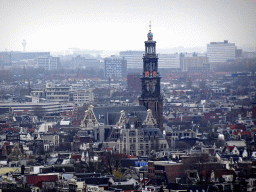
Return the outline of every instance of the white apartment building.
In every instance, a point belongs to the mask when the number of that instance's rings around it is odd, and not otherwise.
[[[172,69],[176,69],[180,68],[180,54],[176,53],[177,54],[158,54],[158,68],[165,68]]]
[[[236,48],[235,43],[228,43],[228,41],[226,40],[223,42],[212,42],[209,44],[207,44],[207,56],[209,59],[209,63],[223,63],[231,60],[235,60],[236,54]]]
[[[46,98],[48,102],[69,102],[70,98],[70,92],[72,91],[72,87],[70,86],[61,85],[57,85],[49,83],[47,83],[46,86],[45,90]]]
[[[74,92],[73,97],[74,102],[78,104],[81,104],[90,102],[94,100],[94,95],[92,90],[76,90],[78,91]]]
[[[46,57],[41,57],[37,58],[37,67],[40,68],[44,68],[46,70],[57,70],[59,66],[60,62],[59,57],[55,57],[50,56]]]
[[[119,54],[120,57],[124,57],[125,60],[127,60],[127,67],[128,69],[133,68],[141,68],[142,70],[143,66],[143,58],[142,60],[144,52],[145,51],[121,51]]]

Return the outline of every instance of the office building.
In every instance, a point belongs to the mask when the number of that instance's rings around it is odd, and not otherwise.
[[[112,56],[104,59],[105,67],[105,77],[110,78],[114,77],[121,78],[125,78],[127,75],[127,62],[124,57]]]
[[[120,57],[124,57],[127,62],[127,68],[129,69],[136,68],[140,68],[140,70],[143,66],[143,62],[142,58],[144,53],[144,51],[121,51],[119,54]]]
[[[14,63],[15,62],[23,60],[36,59],[39,57],[48,57],[50,56],[50,52],[11,52],[11,59]]]
[[[0,108],[1,109],[7,108],[11,110],[14,113],[20,114],[21,113],[29,113],[35,115],[47,116],[48,115],[59,115],[63,112],[66,111],[70,111],[74,109],[74,104],[69,103],[65,104],[61,104],[56,102],[52,103],[40,103],[38,100],[38,98],[32,98],[32,102],[18,103],[14,102],[10,103],[1,103]]]
[[[56,70],[58,69],[60,64],[60,60],[59,57],[55,57],[49,56],[47,57],[41,57],[37,58],[37,66],[38,68],[42,68],[46,70]]]
[[[209,59],[209,63],[224,63],[231,60],[235,60],[236,56],[236,47],[234,43],[228,43],[228,41],[226,40],[223,42],[212,42],[209,44],[207,44],[207,56]]]
[[[94,94],[92,90],[78,90],[74,92],[73,95],[73,101],[77,104],[81,104],[91,102],[94,100]]]
[[[72,87],[67,86],[63,85],[56,85],[48,83],[49,84],[46,84],[45,92],[46,98],[48,102],[59,102],[63,103],[64,102],[68,103],[70,100],[70,92],[72,91]]]
[[[180,67],[180,54],[176,53],[177,54],[158,54],[158,68],[165,69],[179,69]]]
[[[102,68],[103,70],[103,63],[98,59],[86,59],[85,57],[81,57],[80,55],[77,56],[72,58],[72,67],[75,68],[93,68],[97,67],[98,68]]]
[[[182,72],[183,71],[205,71],[209,70],[208,56],[200,56],[194,53],[195,54],[181,54],[180,63]]]

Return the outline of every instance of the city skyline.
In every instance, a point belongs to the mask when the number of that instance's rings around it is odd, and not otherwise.
[[[79,0],[73,1],[63,0],[45,1],[22,0],[20,1],[5,0],[0,2],[0,22],[3,27],[0,30],[0,51],[23,51],[22,41],[25,39],[27,43],[26,47],[26,51],[51,51],[51,52],[73,48],[77,48],[97,50],[143,50],[144,48],[141,39],[147,40],[145,35],[148,30],[148,24],[151,19],[152,23],[152,31],[158,43],[157,45],[158,49],[171,49],[177,47],[191,48],[192,47],[206,47],[207,44],[214,41],[219,42],[227,40],[239,47],[249,46],[256,47],[256,40],[253,36],[256,30],[256,15],[255,11],[256,6],[256,2],[252,0],[244,1],[240,0],[234,1],[207,1],[197,0],[192,2],[183,0],[179,1],[120,1],[113,0],[109,1],[95,0],[97,1],[83,1]]]

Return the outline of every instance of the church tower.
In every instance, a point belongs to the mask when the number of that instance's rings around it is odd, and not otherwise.
[[[151,24],[150,22],[149,28],[149,32],[147,35],[148,39],[145,43],[145,54],[143,57],[143,71],[141,79],[142,83],[142,93],[140,98],[139,99],[139,103],[140,105],[144,105],[147,109],[151,109],[152,111],[153,116],[156,118],[158,126],[162,132],[163,130],[163,99],[160,92],[160,79],[161,79],[160,75],[158,71],[158,57],[156,54],[156,41],[153,41],[153,34],[151,31]]]

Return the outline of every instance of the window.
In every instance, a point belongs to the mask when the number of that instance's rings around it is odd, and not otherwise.
[[[129,134],[129,136],[136,136],[136,135],[135,131],[130,131]]]
[[[130,149],[131,151],[136,149],[136,148],[135,144],[131,144],[133,145],[130,145]]]

